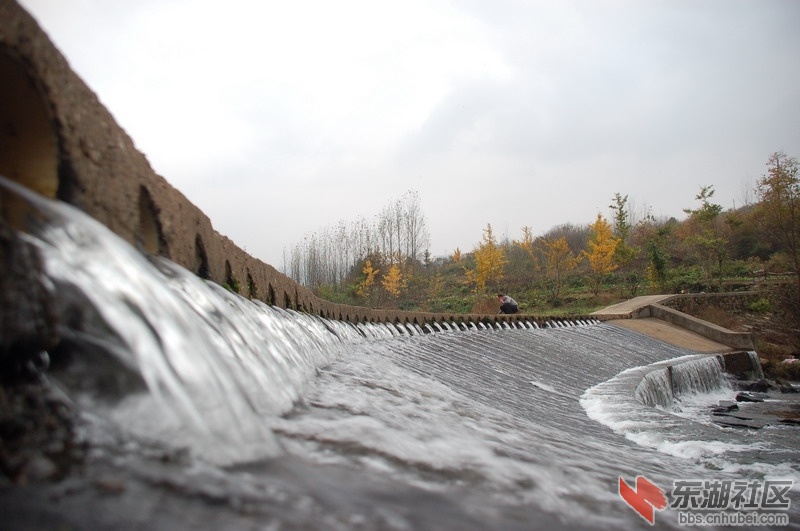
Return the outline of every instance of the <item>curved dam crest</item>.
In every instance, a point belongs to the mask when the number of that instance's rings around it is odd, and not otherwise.
[[[303,286],[271,266],[249,255],[227,237],[217,232],[207,216],[152,169],[142,153],[86,84],[71,70],[69,64],[32,17],[15,0],[1,0],[0,5],[0,73],[4,82],[0,88],[0,132],[0,174],[49,198],[59,199],[86,212],[140,251],[165,257],[201,277],[222,285],[236,286],[243,297],[276,306],[349,322],[385,322],[422,325],[442,322],[491,325],[532,321],[542,325],[562,318],[512,315],[479,315],[393,311],[336,304],[319,298]],[[14,309],[28,295],[15,284],[31,285],[30,275],[21,282],[7,282],[1,306]],[[717,334],[712,339],[734,348],[752,348],[752,337],[734,338]],[[25,224],[6,204],[0,224]],[[28,307],[35,320],[47,320],[47,308]],[[591,318],[604,320],[630,317],[599,312]],[[14,269],[3,261],[0,271],[8,279],[14,278]],[[701,321],[693,330],[703,335],[711,328]],[[35,268],[35,259],[29,259],[21,269]],[[14,326],[6,329],[6,338],[14,336]],[[666,312],[653,307],[662,319]],[[686,318],[677,325],[687,327]]]
[[[642,520],[618,499],[616,478],[643,474],[665,489],[677,478],[761,479],[765,477],[799,478],[796,433],[780,425],[760,438],[674,415],[669,408],[675,397],[725,389],[720,359],[729,373],[753,370],[752,335],[734,333],[693,318],[671,307],[681,296],[638,299],[579,318],[398,312],[339,305],[323,300],[216,231],[207,216],[154,170],[90,89],[77,76],[35,21],[14,0],[0,0],[0,173],[13,181],[0,187],[0,362],[64,384],[47,388],[48,396],[20,394],[21,399],[74,413],[78,440],[87,448],[81,471],[60,482],[35,481],[56,474],[39,454],[13,465],[16,480],[0,478],[0,508],[13,528],[117,529],[124,526],[159,529],[354,529],[615,529],[636,527]],[[47,366],[51,348],[71,359],[67,367]],[[679,528],[675,514],[660,513],[658,528]],[[795,487],[791,514],[797,524],[798,498]],[[46,423],[58,416],[47,410],[38,414]],[[240,286],[238,296],[220,286]]]
[[[89,451],[79,471],[63,481],[0,486],[0,510],[10,512],[9,529],[64,526],[79,529],[114,529],[134,524],[157,529],[193,529],[199,525],[230,529],[249,529],[270,523],[286,529],[512,529],[631,528],[639,517],[624,506],[613,491],[618,475],[642,474],[666,489],[674,478],[714,475],[724,478],[798,477],[792,428],[754,438],[745,432],[723,433],[719,428],[672,414],[665,399],[658,409],[635,397],[637,384],[649,386],[657,396],[715,389],[723,381],[717,356],[700,355],[600,320],[548,328],[394,324],[344,322],[249,301],[162,258],[143,255],[84,213],[11,185],[38,221],[23,241],[39,250],[51,289],[60,293],[61,342],[53,354],[54,365],[47,373],[79,407],[78,432]],[[677,528],[674,513],[658,515],[661,528]],[[683,376],[647,378],[655,373]]]
[[[683,345],[705,353],[753,349],[753,336],[724,330],[668,307],[674,297],[643,297],[582,317],[539,317],[528,315],[480,315],[392,311],[335,304],[317,297],[311,291],[269,265],[254,258],[214,229],[208,217],[150,167],[149,162],[96,96],[76,74],[34,19],[14,0],[0,0],[0,73],[4,82],[0,88],[0,146],[0,174],[45,197],[65,202],[88,214],[145,255],[162,256],[202,278],[221,285],[239,286],[240,296],[274,306],[350,323],[388,323],[440,329],[485,327],[559,326],[560,321],[614,321],[670,343],[689,333],[706,338],[705,350],[695,344]],[[53,302],[40,282],[41,262],[35,250],[14,235],[14,229],[25,230],[32,220],[25,207],[4,190],[0,199],[0,246],[5,260],[0,261],[0,314],[2,325],[2,351],[21,357],[46,349],[57,341]],[[659,329],[641,328],[648,320],[659,319]]]

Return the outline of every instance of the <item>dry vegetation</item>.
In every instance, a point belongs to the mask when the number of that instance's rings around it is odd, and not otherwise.
[[[735,331],[755,333],[757,338],[756,350],[761,361],[765,376],[771,379],[800,381],[800,362],[786,362],[786,361],[800,358],[800,313],[793,302],[796,298],[787,292],[774,295],[768,299],[762,299],[764,304],[756,305],[740,313],[734,313],[715,307],[710,307],[696,312],[696,317]]]

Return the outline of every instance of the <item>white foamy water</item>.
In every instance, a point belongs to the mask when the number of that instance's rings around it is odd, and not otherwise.
[[[708,356],[698,356],[610,324],[583,322],[496,329],[478,326],[465,330],[451,323],[422,327],[338,323],[249,301],[198,278],[164,259],[146,259],[104,228],[65,205],[27,197],[38,215],[26,238],[41,250],[53,290],[63,298],[64,337],[77,355],[85,351],[118,360],[117,375],[130,372],[147,386],[102,397],[77,382],[67,390],[87,413],[87,438],[117,474],[149,485],[168,501],[178,498],[197,510],[214,500],[231,518],[254,514],[253,527],[340,529],[363,528],[428,529],[631,528],[642,521],[617,495],[618,478],[644,475],[667,491],[675,479],[797,477],[798,448],[767,431],[754,435],[699,421],[699,404],[725,387]],[[664,366],[695,362],[680,398],[658,386]],[[150,459],[152,445],[163,452],[186,447],[186,460]],[[667,511],[658,515],[661,527],[676,527],[675,516]],[[114,500],[94,500],[91,509],[100,511]]]

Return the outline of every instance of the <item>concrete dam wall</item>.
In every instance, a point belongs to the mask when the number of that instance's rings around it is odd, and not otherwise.
[[[267,264],[247,254],[227,237],[217,232],[208,217],[162,177],[155,173],[145,157],[91,90],[71,69],[67,61],[32,17],[13,0],[0,0],[0,136],[0,174],[45,196],[66,202],[87,213],[144,253],[161,255],[206,279],[238,289],[241,295],[277,306],[316,314],[327,318],[357,322],[393,322],[422,324],[436,322],[481,322],[495,325],[501,321],[536,320],[530,316],[441,314],[389,311],[335,304],[318,298],[309,290]],[[12,309],[30,298],[23,291],[32,279],[15,278],[15,270],[30,271],[35,264],[10,266],[11,232],[5,226],[4,260],[0,261],[0,274],[3,278],[2,306]],[[0,224],[10,224],[8,216],[0,211]]]

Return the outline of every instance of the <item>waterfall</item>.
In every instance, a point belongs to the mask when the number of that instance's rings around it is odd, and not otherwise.
[[[699,356],[605,322],[557,319],[541,322],[345,323],[248,300],[161,258],[144,256],[92,219],[68,205],[43,199],[6,181],[0,191],[16,196],[31,211],[21,236],[40,251],[51,295],[58,304],[61,342],[52,357],[70,353],[75,364],[48,373],[81,410],[91,454],[80,477],[70,478],[70,486],[16,491],[25,503],[0,503],[0,509],[14,506],[14,514],[64,514],[78,521],[90,513],[109,529],[134,520],[163,529],[192,529],[200,522],[219,528],[422,529],[632,528],[642,521],[617,495],[618,476],[642,475],[666,489],[675,478],[719,477],[799,477],[796,441],[773,446],[773,431],[754,444],[752,437],[707,426],[673,415],[669,406],[681,397],[726,385],[716,356]],[[662,527],[678,528],[674,515],[658,514]],[[115,477],[124,485],[109,496]],[[171,458],[185,449],[187,458]]]
[[[159,257],[145,257],[93,219],[62,203],[48,201],[15,184],[6,181],[2,184],[37,213],[31,220],[24,238],[39,249],[54,298],[60,305],[60,334],[78,349],[102,349],[145,381],[149,392],[119,397],[119,402],[108,413],[133,431],[182,443],[215,462],[227,463],[278,454],[281,450],[264,422],[264,416],[284,413],[296,402],[303,385],[320,366],[330,363],[347,343],[363,340],[363,336],[351,332],[351,327],[246,300]]]
[[[355,343],[387,340],[422,333],[464,333],[456,325],[443,322],[405,328],[389,323],[365,323],[349,324],[247,300],[160,257],[142,255],[98,222],[68,205],[43,198],[10,181],[2,180],[3,194],[11,194],[32,213],[23,237],[40,251],[54,300],[59,302],[61,335],[73,350],[103,351],[144,381],[147,391],[118,397],[112,408],[103,404],[98,408],[134,433],[184,445],[213,462],[227,464],[278,455],[282,452],[265,419],[288,412],[300,398],[303,388],[321,366],[328,365]],[[498,329],[512,329],[504,323]]]
[[[674,399],[674,392],[670,375],[670,368],[665,368],[647,373],[635,389],[635,397],[644,404],[653,407],[658,406],[665,409],[669,409],[673,403]]]
[[[675,400],[682,395],[704,393],[720,390],[732,390],[728,378],[723,371],[723,362],[721,356],[713,355],[673,365],[647,373],[636,388],[635,397],[644,404],[652,407],[656,406],[666,409],[671,408]]]
[[[748,351],[747,354],[750,359],[750,363],[749,366],[752,373],[752,377],[757,380],[760,380],[764,378],[763,370],[757,352],[753,351]]]

